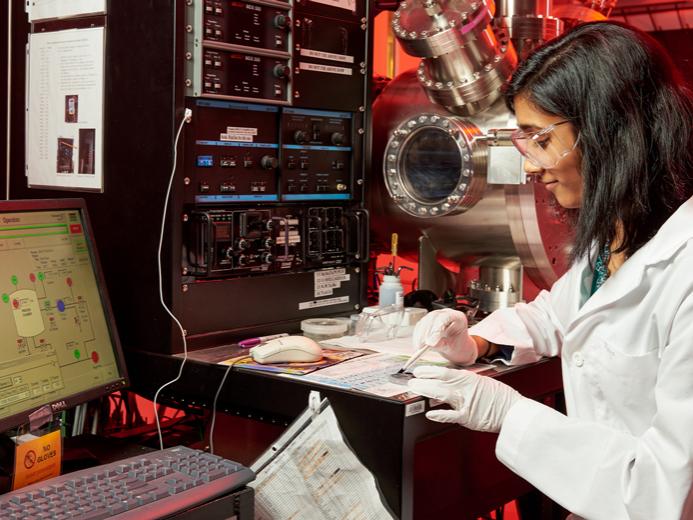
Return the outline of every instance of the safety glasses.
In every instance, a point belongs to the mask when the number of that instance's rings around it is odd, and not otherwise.
[[[566,143],[553,131],[559,126],[569,122],[567,119],[553,124],[534,132],[526,132],[520,129],[516,129],[511,135],[511,139],[514,145],[522,155],[538,166],[544,169],[549,169],[555,167],[567,155],[576,148],[579,138],[579,133],[572,145]]]

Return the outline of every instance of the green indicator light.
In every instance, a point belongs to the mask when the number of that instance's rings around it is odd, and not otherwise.
[[[77,349],[75,349],[73,353],[74,357],[78,360],[80,359],[81,355],[80,351]]]
[[[50,309],[51,308],[51,304],[49,300],[45,300],[44,302],[44,306],[46,309]]]
[[[11,283],[16,286],[18,283],[18,279],[16,275],[13,275],[11,278]]]
[[[2,296],[2,301],[5,303],[9,303],[9,295],[5,293],[3,293]]]
[[[38,278],[40,281],[44,281],[45,279],[45,274],[43,272],[39,272],[38,274]]]

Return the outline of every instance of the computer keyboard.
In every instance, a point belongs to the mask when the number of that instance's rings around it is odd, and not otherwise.
[[[67,474],[34,484],[0,496],[0,518],[5,519],[47,519],[96,520],[105,518],[136,519],[140,520],[162,518],[187,509],[238,489],[254,479],[255,475],[251,470],[235,462],[198,450],[178,446]]]

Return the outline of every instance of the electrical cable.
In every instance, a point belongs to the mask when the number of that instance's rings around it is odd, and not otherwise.
[[[11,130],[11,119],[12,97],[11,93],[12,83],[12,15],[12,1],[8,2],[7,45],[7,93],[8,97],[7,101],[6,126],[6,143],[7,147],[6,154],[6,171],[5,199],[10,201],[10,174],[11,140],[10,136]]]
[[[228,375],[233,367],[234,363],[230,363],[227,368],[223,376],[216,393],[213,401],[212,410],[212,418],[210,428],[209,437],[210,453],[214,455],[214,431],[216,419],[217,402],[223,386],[224,385]]]
[[[164,450],[162,431],[158,413],[157,402],[160,392],[168,386],[180,380],[185,365],[188,358],[188,351],[185,331],[181,323],[165,303],[163,296],[163,287],[161,261],[161,255],[166,222],[166,218],[171,190],[176,170],[178,154],[178,143],[185,123],[190,121],[192,116],[192,111],[186,108],[184,116],[180,124],[175,137],[173,149],[173,160],[171,172],[164,202],[158,247],[157,258],[157,267],[159,296],[161,305],[178,327],[180,331],[183,344],[183,351],[184,355],[179,370],[178,375],[173,379],[162,385],[156,392],[153,399],[153,407],[160,449]]]

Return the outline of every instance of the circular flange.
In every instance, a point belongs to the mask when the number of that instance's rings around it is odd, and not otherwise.
[[[482,0],[408,0],[401,3],[392,20],[392,29],[407,54],[419,57],[436,57],[453,51],[479,38],[478,32],[482,32],[493,19],[494,3],[490,7]]]
[[[444,81],[429,77],[426,59],[420,63],[417,74],[419,80],[426,92],[429,99],[433,102],[439,104],[460,115],[471,116],[476,114],[492,105],[501,95],[500,88],[512,72],[517,63],[517,56],[513,46],[508,42],[504,42],[495,56],[493,61],[484,65],[470,76],[461,79]]]
[[[459,118],[432,114],[419,114],[402,122],[392,133],[385,150],[383,168],[386,187],[393,201],[406,213],[421,218],[429,218],[462,212],[472,207],[479,199],[485,187],[486,163],[478,157],[485,157],[486,142],[478,138],[483,134],[478,127]]]

